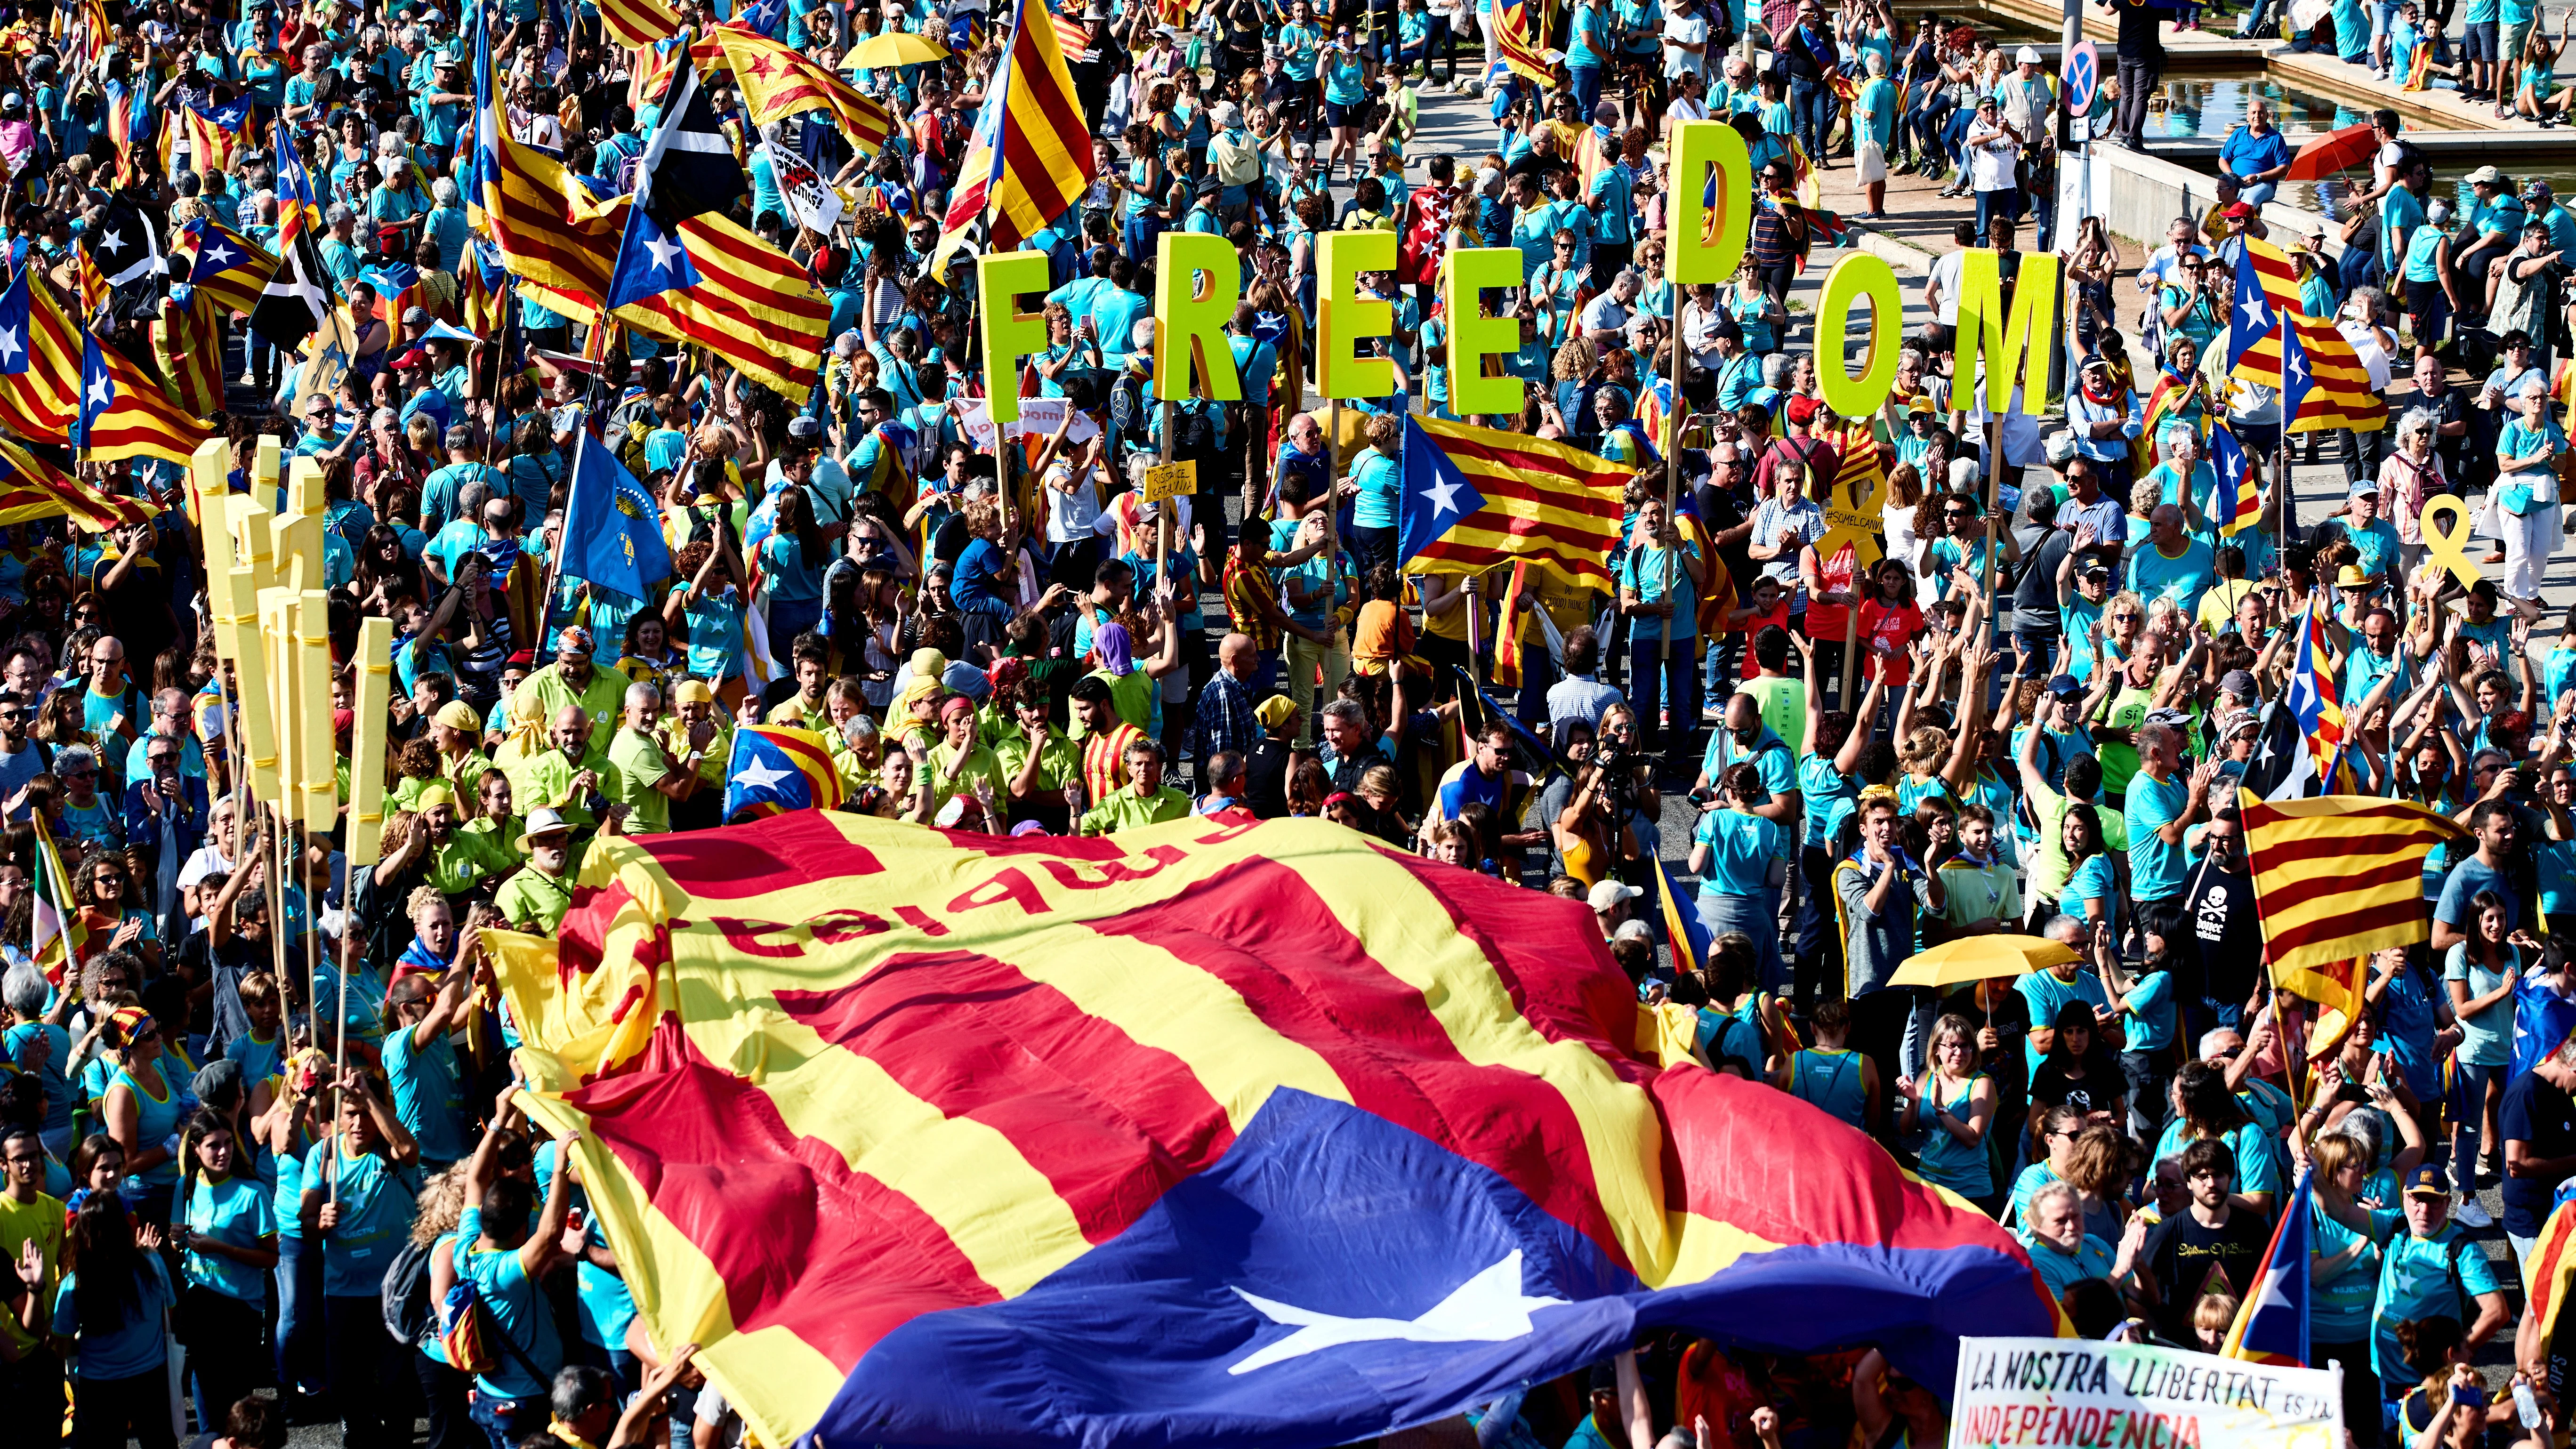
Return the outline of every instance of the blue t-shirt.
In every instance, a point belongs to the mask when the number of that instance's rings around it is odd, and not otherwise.
[[[526,1274],[518,1249],[479,1250],[474,1247],[481,1229],[479,1208],[468,1208],[460,1215],[451,1254],[458,1277],[472,1282],[493,1319],[493,1325],[519,1352],[497,1345],[493,1371],[475,1377],[479,1392],[507,1399],[522,1399],[547,1394],[551,1376],[562,1364],[562,1350],[551,1312],[537,1282]],[[549,1376],[541,1381],[521,1361],[522,1357]]]
[[[2410,1230],[2395,1233],[2383,1248],[2381,1272],[2373,1305],[2372,1365],[2383,1383],[2418,1381],[2423,1376],[2408,1365],[2396,1334],[2397,1323],[2439,1315],[2456,1317],[2463,1323],[2475,1321],[2476,1297],[2501,1291],[2487,1256],[2477,1244],[2466,1240],[2459,1224],[2446,1222],[2440,1234],[2430,1239],[2416,1237]]]
[[[1353,461],[1350,476],[1358,491],[1353,503],[1352,524],[1358,528],[1391,528],[1396,527],[1401,468],[1397,460],[1371,449]]]
[[[1710,856],[1700,887],[1702,894],[1767,898],[1771,892],[1767,872],[1780,853],[1781,828],[1768,818],[1730,808],[1703,813],[1693,833],[1693,843],[1710,847]]]
[[[2160,827],[2186,818],[2190,802],[2190,783],[2179,772],[2159,783],[2140,770],[2128,783],[2123,812],[2129,840],[2129,859],[2133,899],[2151,901],[2178,895],[2187,885],[2187,856],[2181,843],[2167,844],[2157,833]]]
[[[2316,1277],[2311,1283],[2310,1334],[2313,1342],[2351,1343],[2361,1341],[2370,1330],[2370,1314],[2381,1276],[2382,1246],[2405,1232],[2403,1211],[2393,1209],[2368,1209],[2369,1242],[2343,1271],[2331,1278]],[[2311,1203],[2310,1248],[2312,1263],[2335,1258],[2349,1250],[2361,1235],[2334,1219],[2321,1204]]]
[[[200,1178],[188,1203],[185,1223],[196,1234],[236,1248],[251,1249],[277,1232],[270,1195],[255,1178],[234,1175],[219,1184]],[[261,1304],[265,1301],[266,1273],[230,1258],[190,1250],[182,1261],[185,1280],[247,1303]]]
[[[2031,1022],[2035,1029],[2052,1030],[2059,1011],[2069,1002],[2081,1002],[2099,1011],[2108,1007],[2108,999],[2097,976],[2081,968],[2071,982],[2062,980],[2051,970],[2034,971],[2017,979],[2013,985],[2027,1003]],[[2035,1074],[2044,1056],[2026,1037],[2025,1054],[2028,1069]]]
[[[50,1329],[57,1336],[78,1341],[73,1375],[80,1380],[103,1381],[137,1377],[161,1369],[165,1362],[164,1318],[176,1300],[158,1254],[141,1254],[144,1270],[138,1282],[136,1300],[128,1306],[118,1329],[104,1334],[81,1334],[75,1295],[78,1270],[67,1271],[61,1276]]]
[[[326,1238],[324,1292],[331,1297],[378,1297],[386,1271],[409,1234],[421,1181],[417,1168],[396,1167],[378,1152],[339,1155],[338,1222]],[[304,1158],[302,1177],[304,1191],[329,1195],[329,1157],[337,1148],[337,1138],[313,1145]]]
[[[423,1163],[438,1165],[460,1161],[473,1150],[466,1138],[465,1109],[453,1044],[445,1034],[436,1035],[426,1048],[413,1047],[413,1028],[397,1027],[384,1038],[382,1052],[397,1118],[416,1140]]]
[[[1662,602],[1669,586],[1677,603],[1669,622],[1669,637],[1676,641],[1694,639],[1696,634],[1696,590],[1689,574],[1689,561],[1702,557],[1697,539],[1685,538],[1677,555],[1659,546],[1632,548],[1620,562],[1617,582],[1621,589],[1635,591],[1641,604],[1652,605]],[[1667,621],[1660,619],[1640,619],[1631,624],[1641,637],[1661,637]]]
[[[2172,973],[2164,969],[2145,973],[2124,996],[2123,1013],[2132,1019],[2126,1033],[2126,1051],[2140,1053],[2161,1051],[2173,1041],[2176,1031],[2176,1003]]]
[[[2459,1061],[2473,1065],[2501,1067],[2511,1065],[2515,1001],[2510,993],[2482,1011],[2455,1015],[2463,1037],[2457,1049]],[[2507,968],[2501,972],[2470,958],[2466,941],[2451,946],[2445,960],[2444,981],[2464,983],[2471,998],[2489,995],[2520,974],[2518,947],[2504,946]]]

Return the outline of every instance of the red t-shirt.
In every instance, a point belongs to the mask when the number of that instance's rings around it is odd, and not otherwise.
[[[1863,664],[1857,677],[1867,681],[1881,662],[1884,666],[1888,689],[1902,688],[1910,682],[1910,660],[1905,647],[1924,628],[1924,616],[1911,600],[1892,607],[1875,598],[1862,604],[1857,644]],[[1878,653],[1878,645],[1884,645],[1887,652],[1883,656]]]

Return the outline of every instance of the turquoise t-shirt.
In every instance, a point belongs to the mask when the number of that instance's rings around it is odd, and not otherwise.
[[[2126,1030],[2127,1051],[2141,1053],[2161,1051],[2173,1041],[2176,1031],[2176,1003],[2173,978],[2168,970],[2156,970],[2144,974],[2124,996],[2123,1013],[2132,1019]],[[2103,857],[2098,855],[2088,860],[2088,864]]]
[[[2402,1209],[2369,1210],[2369,1244],[2345,1267],[2330,1278],[2311,1272],[2310,1335],[2314,1342],[2351,1343],[2361,1341],[2370,1331],[2370,1317],[2380,1278],[2384,1244],[2406,1231]],[[2346,1252],[2362,1236],[2333,1218],[2321,1204],[2311,1203],[2311,1265],[2322,1264]]]
[[[164,1318],[176,1300],[158,1254],[142,1254],[145,1267],[136,1299],[115,1331],[96,1335],[80,1334],[75,1295],[77,1269],[62,1273],[53,1312],[51,1332],[66,1339],[76,1338],[77,1355],[73,1370],[74,1377],[92,1382],[131,1378],[160,1370],[165,1362]]]
[[[2282,1190],[2282,1148],[2278,1138],[2251,1120],[2231,1130],[2223,1139],[2234,1155],[2236,1175],[2234,1191],[2240,1194],[2275,1194]],[[2178,1118],[2170,1121],[2159,1140],[2153,1160],[2159,1162],[2178,1157],[2190,1144],[2185,1124]]]
[[[2098,976],[2080,969],[2072,981],[2062,980],[2049,970],[2035,971],[2016,979],[2014,986],[2027,1002],[2031,1022],[2036,1028],[2051,1029],[2060,1010],[2069,1002],[2080,1001],[2099,1010],[2107,1007],[2108,1001]],[[2036,1072],[2044,1055],[2025,1038],[2026,1063],[2032,1073]]]
[[[1766,898],[1770,893],[1768,874],[1772,862],[1780,855],[1781,828],[1768,818],[1730,808],[1703,813],[1693,833],[1693,843],[1710,847],[1709,863],[1702,874],[1701,894]]]
[[[384,1275],[409,1233],[422,1180],[416,1168],[396,1167],[378,1152],[339,1155],[338,1224],[326,1237],[324,1288],[326,1296],[375,1298],[380,1294]],[[305,1156],[302,1174],[303,1190],[328,1194],[329,1157],[338,1146],[336,1139],[315,1144]]]
[[[1352,524],[1360,528],[1392,528],[1398,524],[1397,510],[1401,468],[1396,459],[1371,449],[1353,461],[1350,476],[1358,491],[1353,505]]]
[[[2410,1230],[2395,1233],[2383,1247],[2381,1271],[2371,1310],[2374,1327],[2371,1344],[2373,1367],[2383,1382],[2416,1382],[2422,1376],[2407,1364],[2396,1334],[2397,1323],[2437,1315],[2457,1317],[2462,1322],[2475,1321],[2475,1297],[2500,1291],[2492,1266],[2481,1246],[2465,1239],[2460,1225],[2447,1222],[2439,1235],[2431,1239],[2417,1238]]]
[[[1598,68],[1606,64],[1604,54],[1591,43],[1597,37],[1602,37],[1606,46],[1606,26],[1600,5],[1588,0],[1575,8],[1570,29],[1569,45],[1564,58],[1566,66]]]
[[[1630,549],[1620,565],[1617,581],[1620,589],[1635,591],[1641,604],[1652,605],[1663,601],[1669,584],[1677,603],[1670,621],[1670,637],[1676,641],[1695,638],[1696,592],[1685,561],[1702,557],[1697,539],[1684,539],[1680,546],[1682,554],[1665,567],[1667,552],[1659,547]],[[1638,619],[1633,626],[1661,638],[1666,621],[1659,619]]]
[[[2129,588],[2150,605],[2160,597],[2173,602],[2186,620],[2196,617],[2198,605],[2215,577],[2214,552],[2208,543],[2187,537],[2179,557],[2167,557],[2154,542],[2143,543],[2131,556],[2128,577]]]
[[[382,1050],[397,1117],[415,1139],[424,1163],[438,1165],[460,1161],[473,1150],[466,1138],[464,1102],[453,1044],[444,1034],[436,1037],[424,1048],[413,1048],[413,1030],[398,1027],[386,1036]]]
[[[521,1359],[550,1374],[562,1363],[562,1349],[550,1309],[536,1281],[527,1276],[517,1249],[478,1250],[474,1246],[480,1234],[480,1210],[469,1206],[460,1216],[451,1252],[458,1277],[472,1282],[493,1319],[493,1325],[519,1352],[495,1344],[495,1368],[476,1377],[477,1391],[503,1398],[520,1399],[547,1394],[550,1383],[531,1374]]]
[[[235,1175],[218,1184],[200,1177],[188,1204],[185,1221],[194,1234],[237,1248],[253,1248],[276,1233],[275,1213],[266,1192],[255,1179]],[[190,1250],[182,1261],[185,1280],[247,1303],[264,1303],[267,1273],[225,1257]]]
[[[178,1132],[183,1113],[179,1089],[173,1083],[169,1059],[165,1057],[161,1074],[164,1090],[163,1095],[155,1098],[121,1067],[109,1078],[108,1088],[124,1084],[132,1091],[139,1105],[137,1140],[146,1145],[159,1144]],[[163,1186],[176,1184],[180,1176],[179,1165],[175,1158],[136,1175],[140,1181]]]
[[[2127,826],[2132,897],[2140,901],[2152,901],[2180,894],[2187,884],[2187,856],[2182,844],[2167,844],[2157,833],[2160,827],[2185,818],[2190,801],[2190,782],[2179,772],[2159,783],[2142,771],[2131,778],[2125,796],[2124,820]]]
[[[2506,1066],[2512,1063],[2512,1043],[2516,1003],[2511,994],[2480,1012],[2456,1016],[2463,1037],[2457,1050],[2460,1061],[2481,1066]],[[2502,973],[2469,958],[2465,941],[2449,947],[2443,975],[2444,982],[2464,982],[2472,998],[2488,995],[2520,971],[2518,947],[2505,946],[2509,969]]]

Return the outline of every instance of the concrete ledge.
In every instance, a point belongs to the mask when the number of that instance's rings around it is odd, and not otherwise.
[[[1888,261],[1899,272],[1927,274],[1935,258],[1935,254],[1892,235],[1870,229],[1864,221],[1850,220],[1845,241],[1850,248],[1876,255]]]

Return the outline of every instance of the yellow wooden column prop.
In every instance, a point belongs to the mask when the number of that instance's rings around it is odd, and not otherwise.
[[[250,494],[230,496],[227,501],[235,539],[233,548],[237,566],[250,570],[251,593],[236,601],[238,607],[261,610],[263,596],[278,583],[275,561],[275,537],[271,527],[274,516],[255,481]]]
[[[301,653],[296,644],[300,596],[291,590],[274,586],[260,593],[260,642],[269,659],[269,701],[275,741],[277,789],[261,798],[276,807],[281,822],[300,818],[300,786],[303,776],[300,759],[301,736],[295,705],[302,689]]]
[[[1194,377],[1206,386],[1208,399],[1220,402],[1240,402],[1242,394],[1236,363],[1224,332],[1240,300],[1240,263],[1234,247],[1222,237],[1210,234],[1166,231],[1159,238],[1154,317],[1157,322],[1153,356],[1153,387],[1157,401],[1170,405],[1190,396]]]
[[[324,554],[321,469],[313,459],[299,456],[288,465],[287,510],[271,518],[277,585],[300,592],[323,589]]]
[[[228,441],[217,437],[201,445],[191,458],[190,481],[204,560],[210,615],[215,624],[210,637],[219,662],[231,660],[232,637],[223,624],[236,612],[232,596],[233,540],[230,528],[229,482],[231,450]]]
[[[1679,286],[1726,282],[1739,270],[1749,234],[1753,198],[1749,152],[1742,136],[1723,120],[1685,121],[1678,129],[1670,206],[1671,219],[1666,252],[1666,279]],[[1707,191],[1715,178],[1714,206]],[[1675,299],[1677,321],[1681,299]]]
[[[1867,419],[1883,407],[1896,375],[1903,301],[1890,263],[1873,253],[1856,252],[1836,262],[1828,274],[1817,312],[1817,338],[1847,339],[1850,312],[1855,303],[1866,298],[1870,308],[1870,329],[1860,378],[1850,377],[1843,356],[1818,357],[1818,385],[1826,405],[1839,417]]]
[[[1463,418],[1520,412],[1524,396],[1521,380],[1507,375],[1485,377],[1483,369],[1486,357],[1516,353],[1520,344],[1518,321],[1512,315],[1490,316],[1483,311],[1482,293],[1489,288],[1519,288],[1523,283],[1522,257],[1517,248],[1476,248],[1451,251],[1445,260],[1444,299],[1448,322],[1448,369],[1451,411]]]
[[[1393,309],[1391,301],[1360,299],[1357,278],[1361,272],[1393,270],[1397,257],[1397,237],[1389,231],[1330,232],[1319,237],[1317,372],[1320,394],[1328,400],[1386,398],[1394,392],[1394,370],[1391,358],[1355,356],[1357,344],[1392,333]]]
[[[254,799],[273,803],[281,798],[281,779],[272,672],[263,636],[258,596],[251,586],[251,570],[246,566],[234,567],[231,588],[238,607],[245,604],[230,621],[218,625],[232,630],[235,668],[236,702],[249,784]]]
[[[380,861],[385,796],[384,769],[388,740],[391,673],[392,623],[381,616],[362,619],[355,654],[354,720],[351,753],[349,814],[343,849],[351,869],[372,866]]]
[[[296,714],[298,742],[296,752],[302,796],[301,813],[307,831],[326,833],[336,828],[339,805],[336,772],[338,756],[332,727],[334,666],[328,629],[329,594],[318,588],[301,592],[296,638],[298,656]]]

